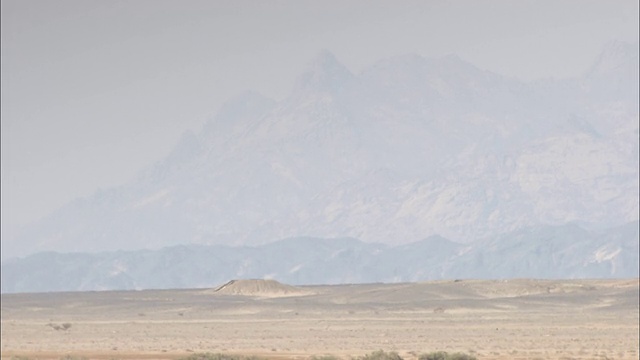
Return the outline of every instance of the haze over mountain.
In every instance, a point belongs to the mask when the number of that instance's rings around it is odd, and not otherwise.
[[[289,97],[279,103],[249,91],[228,102],[198,133],[185,133],[171,154],[127,185],[98,192],[89,198],[76,200],[37,223],[25,227],[13,238],[3,240],[3,258],[47,250],[64,252],[128,250],[190,244],[258,245],[289,237],[350,237],[370,243],[406,244],[437,235],[459,243],[471,243],[480,239],[492,239],[527,228],[576,224],[592,230],[620,226],[639,219],[638,193],[638,44],[615,42],[607,45],[590,70],[579,78],[525,83],[483,70],[453,55],[432,59],[411,55],[382,60],[357,75],[350,72],[330,52],[322,51],[299,78]]]
[[[637,278],[639,265],[638,230],[639,223],[635,221],[622,226],[601,231],[589,231],[575,225],[545,226],[526,228],[494,238],[482,239],[466,245],[454,242],[436,235],[413,243],[395,246],[377,243],[367,243],[354,239],[290,238],[259,246],[182,245],[156,250],[125,251],[93,253],[67,253],[43,252],[20,259],[8,260],[2,263],[0,289],[3,293],[22,292],[117,290],[191,288],[217,288],[231,279],[273,279],[294,285],[424,281],[446,279],[495,279],[518,278],[570,279],[583,278]],[[286,296],[295,291],[291,289],[260,289],[270,296]],[[229,294],[242,294],[244,290],[231,287],[222,292]]]

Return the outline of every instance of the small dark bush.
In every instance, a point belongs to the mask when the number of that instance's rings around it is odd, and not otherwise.
[[[460,353],[454,353],[450,354],[446,352],[440,351],[438,352],[434,352],[427,354],[420,355],[418,360],[477,360],[477,358],[471,355]]]
[[[72,327],[72,324],[70,323],[64,323],[60,325],[53,323],[48,323],[47,326],[49,326],[56,330],[60,330],[65,331]]]
[[[474,356],[462,353],[455,353],[450,355],[450,360],[476,360],[478,359]]]
[[[399,355],[397,352],[387,352],[380,350],[377,351],[373,352],[362,357],[358,359],[361,360],[404,360]]]
[[[260,358],[251,356],[232,355],[228,354],[212,353],[197,353],[191,355],[187,357],[180,358],[179,360],[261,360]]]
[[[333,355],[324,355],[320,356],[313,356],[308,360],[341,360],[340,358]]]

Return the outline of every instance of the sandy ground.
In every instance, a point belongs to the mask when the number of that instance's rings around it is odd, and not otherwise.
[[[380,284],[302,287],[299,293],[255,286],[235,289],[245,295],[232,295],[207,289],[34,294],[3,294],[1,298],[1,352],[3,360],[19,354],[39,359],[57,359],[68,354],[96,359],[174,359],[196,352],[214,352],[254,354],[271,358],[304,359],[314,355],[331,354],[347,358],[378,350],[397,351],[407,359],[415,359],[418,354],[439,350],[471,353],[479,359],[639,359],[639,280],[569,280],[449,281],[403,284]],[[67,330],[55,329],[65,323],[71,324]],[[244,286],[241,281],[233,286]]]

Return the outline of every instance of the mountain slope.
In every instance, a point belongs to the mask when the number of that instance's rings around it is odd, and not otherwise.
[[[638,219],[638,99],[628,95],[638,88],[637,44],[615,43],[606,47],[590,71],[581,78],[528,84],[482,70],[452,55],[434,60],[411,55],[384,60],[355,75],[329,53],[323,51],[300,77],[289,97],[279,103],[250,92],[230,101],[199,133],[186,133],[169,156],[128,184],[75,201],[37,223],[28,226],[15,238],[3,239],[4,257],[29,254],[37,250],[96,251],[154,248],[188,243],[254,245],[291,237],[351,237],[374,243],[407,244],[436,234],[463,244],[532,226],[578,223],[595,228],[612,227]]]

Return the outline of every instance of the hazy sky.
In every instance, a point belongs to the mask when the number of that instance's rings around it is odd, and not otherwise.
[[[279,100],[289,93],[296,77],[319,50],[328,49],[354,73],[383,58],[412,52],[428,57],[454,53],[484,69],[527,80],[578,75],[586,69],[607,41],[616,39],[630,41],[638,40],[638,1],[426,1],[279,1],[39,0],[2,0],[2,70],[1,93],[2,230],[38,219],[71,200],[132,179],[138,171],[165,156],[185,129],[198,130],[217,110],[221,103],[243,90],[252,89]]]

